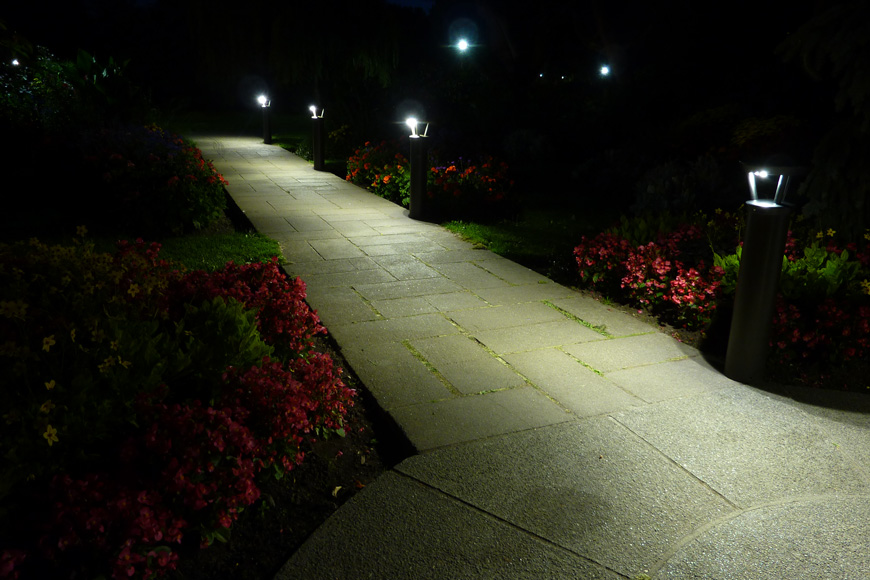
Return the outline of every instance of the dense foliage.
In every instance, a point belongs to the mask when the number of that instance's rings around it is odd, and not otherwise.
[[[474,160],[458,157],[448,162],[439,159],[439,153],[430,151],[427,170],[427,198],[435,214],[451,219],[490,219],[501,216],[510,208],[512,200],[510,194],[513,182],[508,175],[508,165],[488,155]],[[396,203],[408,207],[410,200],[410,162],[400,151],[400,143],[384,141],[378,144],[368,142],[356,149],[347,162],[347,172],[346,179]]]
[[[324,330],[305,303],[303,282],[287,280],[275,262],[228,266],[219,272],[183,272],[159,258],[157,244],[123,243],[114,254],[99,253],[81,239],[71,246],[49,245],[34,240],[0,247],[0,385],[6,402],[0,432],[3,454],[0,463],[0,577],[105,576],[151,578],[174,568],[180,552],[226,538],[239,513],[259,498],[258,478],[282,476],[303,460],[307,446],[315,438],[342,431],[344,415],[355,394],[342,383],[330,357],[314,350],[313,337]]]
[[[688,330],[707,331],[715,319],[717,311],[733,303],[741,255],[740,232],[743,226],[741,214],[718,211],[710,217],[706,215],[623,218],[620,225],[590,238],[583,237],[574,253],[580,271],[581,283],[619,301],[649,310],[663,321]],[[834,229],[818,232],[810,231],[798,217],[793,223],[788,237],[771,340],[771,363],[778,368],[790,368],[799,380],[821,383],[839,366],[864,362],[870,355],[870,231],[858,242],[838,243]]]
[[[0,129],[14,146],[0,161],[0,169],[11,177],[4,198],[8,212],[4,212],[3,225],[11,228],[42,223],[49,228],[87,222],[91,229],[136,236],[151,236],[202,228],[220,215],[225,204],[224,179],[190,142],[145,121],[147,108],[137,92],[125,79],[125,65],[110,58],[103,62],[82,51],[75,62],[60,61],[41,47],[18,64],[0,63]],[[69,183],[74,181],[90,184],[71,193]],[[51,169],[46,171],[46,159],[52,159]]]

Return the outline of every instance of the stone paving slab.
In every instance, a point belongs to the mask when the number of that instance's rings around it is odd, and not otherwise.
[[[526,267],[496,255],[482,260],[475,260],[474,263],[496,276],[511,284],[521,285],[536,284],[545,284],[551,282],[547,278],[536,272]]]
[[[670,401],[618,413],[614,418],[735,504],[743,508],[783,498],[840,493],[870,493],[870,484],[835,442],[805,412],[755,391],[742,386],[718,391],[707,396]]]
[[[444,336],[425,338],[409,341],[410,345],[435,366],[440,366],[456,362],[475,361],[482,361],[494,357],[478,342],[465,334],[453,334]]]
[[[386,300],[378,300],[370,301],[369,303],[373,309],[380,313],[386,318],[396,318],[426,314],[439,312],[438,308],[431,304],[425,296],[419,297],[401,298]]]
[[[414,297],[438,294],[459,292],[465,289],[461,286],[449,280],[442,278],[435,279],[405,280],[375,284],[353,284],[356,290],[368,300],[384,300],[397,298]]]
[[[476,337],[485,345],[499,355],[534,350],[542,348],[566,345],[587,341],[602,340],[601,335],[590,329],[574,321],[564,320],[536,324],[519,327],[502,328],[477,332]]]
[[[308,243],[326,260],[358,258],[365,257],[365,254],[356,246],[345,239],[337,238],[339,239],[327,239],[313,240]]]
[[[376,399],[380,407],[388,412],[400,407],[452,398],[457,396],[450,391],[424,363],[402,344],[397,342],[383,342],[364,346],[343,348],[342,352],[362,382]]]
[[[575,292],[567,297],[557,298],[552,300],[553,305],[575,316],[593,326],[603,327],[603,331],[612,336],[622,336],[658,332],[656,328],[651,326],[644,321],[635,319],[620,310],[610,307],[588,296],[581,296]]]
[[[394,242],[379,244],[373,244],[362,246],[361,247],[366,254],[372,256],[404,255],[411,254],[421,251],[430,251],[433,243],[427,240],[405,243],[398,243]]]
[[[504,359],[517,371],[577,416],[582,417],[606,414],[642,405],[643,401],[626,392],[610,381],[586,367],[574,358],[559,349],[552,348],[505,355]]]
[[[664,334],[658,333],[650,333],[571,345],[564,347],[565,352],[588,364],[591,368],[604,373],[617,370],[647,365],[690,357],[696,357],[701,354],[695,349],[683,344]]]
[[[325,260],[317,254],[316,259],[307,261],[305,260],[293,260],[285,269],[292,271],[292,275],[297,276],[320,274],[328,274],[376,269],[380,266],[369,257],[355,258],[336,260]],[[298,243],[311,246],[306,242],[288,242],[291,243]]]
[[[704,523],[733,512],[735,508],[720,496],[641,441],[624,427],[608,418],[594,418],[583,421],[512,434],[485,441],[435,451],[406,459],[396,469],[520,528],[594,561],[607,562],[608,566],[627,577],[633,576],[663,556],[672,544]]]
[[[440,273],[412,256],[406,255],[392,255],[388,256],[382,256],[371,259],[382,268],[391,274],[395,279],[402,280],[410,280],[432,278],[440,277]]]
[[[655,575],[656,580],[686,580],[702,578],[738,580],[778,580],[804,578],[855,579],[866,578],[870,565],[870,553],[867,549],[867,539],[870,535],[870,496],[829,497],[765,506],[745,512],[705,532],[673,555]]]
[[[412,445],[420,452],[454,444],[473,441],[567,421],[572,417],[554,402],[532,387],[522,387],[484,394],[461,397],[445,400],[394,408],[391,414],[401,426]]]
[[[479,578],[511,580],[618,580],[618,576],[602,566],[529,534],[483,513],[471,510],[456,500],[398,474],[388,473],[371,484],[342,507],[342,520],[327,520],[277,574],[274,580],[356,580],[366,578],[400,580],[433,580]],[[371,513],[379,514],[378,522],[372,526]]]
[[[317,311],[323,325],[330,329],[339,324],[345,325],[357,322],[379,320],[383,318],[381,314],[375,310],[367,303],[351,288],[341,287],[331,288],[327,287],[307,286],[307,301],[310,306]]]
[[[432,266],[445,277],[470,290],[474,291],[485,288],[504,287],[510,286],[510,284],[504,280],[495,276],[484,269],[472,263],[466,262],[461,263],[455,263],[439,264]]]
[[[633,395],[647,402],[655,402],[675,398],[693,396],[731,387],[737,384],[726,377],[698,356],[687,359],[613,371],[605,374],[606,378]]]
[[[550,282],[546,284],[531,284],[492,288],[484,288],[476,290],[476,294],[493,306],[538,302],[545,300],[552,301],[557,298],[575,295],[577,292],[558,284]]]
[[[484,307],[488,305],[484,300],[472,292],[463,290],[463,291],[436,294],[423,297],[440,312],[448,313],[475,308]]]
[[[521,387],[526,385],[524,378],[516,373],[508,366],[493,357],[477,361],[461,361],[441,364],[435,367],[438,372],[458,391],[464,395],[481,394],[488,391]]]
[[[361,343],[365,344],[384,341],[390,341],[399,342],[405,340],[459,333],[458,329],[440,314],[423,314],[423,315],[393,319],[366,321],[349,324],[338,322],[329,326],[330,333],[334,335],[340,343],[351,345]]]
[[[356,286],[356,285],[390,283],[395,282],[395,278],[385,271],[378,268],[373,269],[359,270],[332,273],[314,274],[309,274],[305,276],[305,280],[309,288],[330,288],[334,287],[349,288]]]
[[[529,325],[549,322],[566,321],[563,314],[541,302],[534,302],[518,305],[498,306],[458,312],[451,315],[451,319],[465,329],[472,332]]]

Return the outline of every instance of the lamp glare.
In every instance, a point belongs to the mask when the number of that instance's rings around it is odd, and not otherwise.
[[[457,44],[457,48],[461,51],[465,51],[469,48],[469,44],[467,40],[463,39],[460,39]]]

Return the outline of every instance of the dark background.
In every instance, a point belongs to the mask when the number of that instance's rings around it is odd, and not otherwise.
[[[15,33],[63,58],[74,58],[79,48],[102,58],[129,59],[129,74],[158,110],[169,116],[187,110],[255,110],[254,96],[267,91],[275,113],[306,113],[311,102],[327,110],[328,130],[344,127],[352,142],[402,136],[401,120],[410,114],[432,123],[430,133],[438,147],[467,154],[486,152],[507,158],[524,188],[546,187],[553,197],[571,197],[581,187],[587,197],[614,188],[636,189],[636,181],[657,164],[714,154],[732,170],[739,163],[774,159],[809,166],[817,143],[836,120],[835,98],[842,87],[807,63],[799,42],[785,49],[793,35],[831,5],[808,0],[745,3],[680,0],[641,3],[598,0],[567,2],[556,0],[440,0],[419,3],[428,9],[375,0],[276,1],[268,0],[73,0],[61,3],[7,3],[0,11],[8,39]],[[454,47],[461,36],[473,44],[464,54]],[[613,72],[605,78],[598,73],[605,63]],[[830,30],[816,34],[821,47]]]

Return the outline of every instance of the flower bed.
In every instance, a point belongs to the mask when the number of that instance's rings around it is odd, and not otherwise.
[[[621,225],[588,239],[584,236],[574,252],[582,284],[623,303],[646,309],[663,321],[687,330],[707,331],[719,308],[733,303],[740,260],[739,234],[743,224],[739,215],[718,211],[712,218],[699,213],[695,216],[624,219]],[[834,230],[812,233],[797,220],[788,237],[775,316],[772,322],[771,364],[780,369],[789,369],[795,380],[822,385],[835,367],[850,363],[861,364],[870,356],[870,231],[860,243],[836,244]],[[858,386],[838,383],[830,386],[854,389]]]
[[[95,215],[122,229],[130,229],[140,234],[167,233],[179,233],[201,228],[221,216],[226,204],[224,188],[226,181],[213,165],[202,157],[202,152],[180,136],[167,132],[155,125],[104,129],[87,137],[82,147],[86,169],[93,183],[100,185],[88,201]]]
[[[461,157],[449,162],[440,161],[437,153],[430,152],[427,176],[427,195],[433,203],[435,212],[453,219],[481,219],[496,217],[505,211],[510,201],[510,192],[513,182],[509,177],[507,164],[487,155],[475,161]],[[348,159],[346,179],[396,203],[408,207],[410,199],[410,164],[407,158],[399,152],[400,145],[398,141],[388,142],[384,141],[378,144],[367,142]]]
[[[345,414],[355,394],[343,384],[331,358],[314,350],[313,338],[324,329],[304,301],[304,284],[285,278],[276,262],[227,267],[214,273],[180,271],[159,257],[157,244],[122,243],[115,254],[99,253],[81,240],[71,246],[51,246],[35,241],[0,246],[0,384],[6,397],[0,432],[4,452],[0,470],[0,577],[62,577],[76,573],[83,577],[156,578],[175,568],[179,552],[226,538],[239,513],[258,499],[262,477],[281,477],[301,462],[312,440],[342,432]]]

